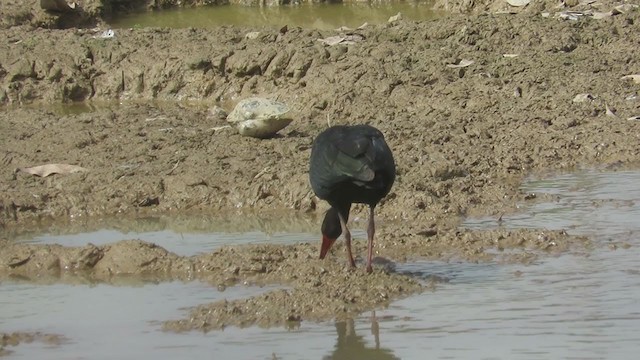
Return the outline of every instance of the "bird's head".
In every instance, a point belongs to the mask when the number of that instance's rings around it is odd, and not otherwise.
[[[341,234],[342,230],[340,222],[338,215],[338,211],[332,207],[327,212],[324,219],[321,227],[322,237],[322,241],[320,255],[320,259],[324,259],[326,255],[336,240]]]

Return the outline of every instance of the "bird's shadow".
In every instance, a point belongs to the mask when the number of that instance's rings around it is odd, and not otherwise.
[[[449,283],[454,276],[451,274],[446,274],[441,271],[437,271],[437,269],[430,269],[424,268],[416,269],[411,263],[405,264],[398,264],[392,260],[381,257],[375,257],[372,261],[374,268],[379,268],[388,273],[396,273],[418,279],[420,281],[430,285],[445,283]],[[358,257],[357,262],[360,263],[364,263],[364,260]]]

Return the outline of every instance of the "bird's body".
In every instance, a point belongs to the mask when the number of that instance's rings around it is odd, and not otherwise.
[[[371,259],[375,227],[373,217],[374,208],[390,191],[395,179],[395,163],[392,153],[380,131],[370,125],[358,125],[354,126],[333,126],[319,134],[314,141],[311,153],[309,175],[312,188],[316,195],[330,204],[331,208],[326,214],[322,225],[323,241],[320,258],[323,258],[335,240],[344,232],[350,264],[355,267],[350,245],[350,234],[346,225],[352,203],[363,203],[369,205],[370,211],[368,232],[369,248],[367,271],[371,272]]]

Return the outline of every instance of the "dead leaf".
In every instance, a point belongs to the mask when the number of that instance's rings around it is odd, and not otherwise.
[[[640,84],[640,74],[632,74],[634,75],[630,75],[622,76],[621,78],[622,80],[631,79],[634,83],[639,84]]]
[[[72,173],[88,171],[88,169],[76,165],[62,164],[48,164],[44,165],[26,168],[20,168],[19,170],[26,173],[42,177],[46,177],[52,174],[70,174]]]
[[[622,5],[615,6],[614,9],[619,12],[622,13],[626,13],[634,10],[640,7],[640,5],[636,4],[620,4]]]
[[[519,86],[515,88],[514,91],[513,95],[518,98],[522,97],[522,90]]]
[[[577,94],[572,101],[575,103],[580,103],[590,101],[592,101],[596,99],[592,94],[588,93],[580,93],[582,94]]]
[[[508,58],[514,58],[519,56],[519,54],[509,53],[505,54],[503,54],[503,57]]]
[[[639,121],[640,119],[640,115],[636,116],[633,116],[626,119],[628,120],[632,120]]]
[[[447,64],[446,66],[450,68],[461,68],[469,66],[475,62],[472,60],[462,59],[456,64]]]
[[[345,37],[341,36],[331,36],[323,39],[318,39],[318,41],[329,46],[337,45],[343,41],[344,41]]]
[[[397,21],[402,20],[402,15],[399,11],[396,15],[392,16],[388,19],[388,23],[392,23]]]
[[[365,40],[365,36],[361,34],[355,33],[351,33],[353,34],[347,34],[343,43],[350,44],[354,44],[361,41]]]
[[[613,112],[605,102],[606,115],[608,116],[617,117],[617,116],[614,111]]]
[[[583,16],[588,15],[588,13],[577,11],[562,11],[564,12],[557,13],[556,16],[561,18],[562,19],[575,21],[579,20],[579,18]]]
[[[255,31],[253,32],[249,32],[245,34],[245,39],[249,39],[250,40],[256,39],[260,36],[260,32],[259,31]]]
[[[613,11],[608,11],[610,12],[594,12],[591,14],[593,19],[597,19],[596,20],[607,18],[612,16],[615,15]]]
[[[522,7],[527,5],[532,1],[530,0],[506,0],[507,3],[512,6],[517,7]]]
[[[355,30],[347,26],[342,26],[340,27],[335,29],[336,31],[343,32],[351,32]],[[368,23],[366,22],[364,23],[355,29],[356,30],[361,30],[367,27],[368,25]]]
[[[96,37],[95,35],[93,38],[107,39],[114,38],[115,36],[115,31],[111,29],[108,29],[103,32],[98,36]]]
[[[317,40],[329,46],[333,46],[339,44],[351,45],[364,40],[364,36],[359,34],[349,34],[342,36],[338,35],[329,37],[322,39]]]
[[[74,2],[68,2],[64,0],[40,0],[40,7],[45,10],[64,12],[72,11],[76,8],[77,4]]]
[[[223,125],[225,126],[221,126],[210,128],[212,129],[209,129],[214,131],[214,133],[224,129],[230,128],[229,129],[232,127],[229,125]]]

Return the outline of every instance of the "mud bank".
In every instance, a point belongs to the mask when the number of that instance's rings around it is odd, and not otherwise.
[[[60,346],[69,340],[63,336],[55,334],[46,334],[38,332],[34,333],[18,332],[14,332],[12,333],[0,333],[0,356],[6,356],[11,354],[14,352],[10,348],[26,343],[41,342],[51,346]]]
[[[298,29],[284,33],[264,31],[259,40],[244,39],[247,29],[228,28],[217,31],[144,29],[124,31],[117,39],[99,40],[82,30],[5,30],[7,42],[1,45],[4,100],[9,104],[30,100],[57,102],[69,100],[119,101],[125,104],[100,106],[95,112],[64,115],[45,108],[9,107],[0,116],[4,148],[2,181],[1,222],[8,223],[44,216],[70,216],[193,209],[286,208],[308,211],[324,208],[310,193],[305,169],[313,136],[328,125],[367,122],[382,129],[397,155],[399,177],[391,195],[381,207],[382,217],[406,220],[409,229],[470,214],[507,212],[525,196],[516,190],[523,176],[532,172],[598,164],[630,163],[639,160],[638,122],[626,119],[639,113],[638,84],[620,78],[638,71],[634,55],[638,25],[636,11],[602,20],[567,21],[559,19],[507,14],[372,27],[363,31],[365,42],[327,47],[315,40],[331,34]],[[232,101],[252,95],[276,97],[292,106],[296,120],[276,138],[263,141],[242,137],[229,130],[214,130],[225,123],[207,110],[218,101]],[[87,168],[88,172],[44,178],[13,172],[18,168],[52,162],[71,163]],[[195,99],[198,103],[127,103],[125,99],[150,101]],[[450,68],[463,58],[474,61],[469,67]],[[585,102],[575,102],[576,94],[591,94]],[[29,51],[37,43],[38,52]]]
[[[422,291],[437,285],[438,279],[419,278],[396,272],[394,259],[405,261],[419,258],[444,259],[465,259],[469,261],[502,261],[528,263],[542,254],[562,253],[570,246],[574,248],[585,245],[587,239],[569,236],[562,232],[504,231],[447,233],[431,239],[427,236],[417,237],[384,237],[376,244],[379,256],[373,275],[366,274],[362,267],[352,271],[347,268],[344,247],[339,243],[328,260],[317,260],[318,248],[316,244],[227,246],[208,254],[189,257],[181,257],[156,245],[136,240],[126,240],[103,246],[65,247],[58,245],[3,244],[0,256],[0,279],[41,283],[60,281],[74,283],[95,282],[116,283],[123,278],[140,278],[148,281],[197,280],[206,281],[218,289],[239,284],[280,284],[286,288],[250,298],[201,305],[192,310],[187,319],[166,322],[163,327],[174,331],[219,329],[228,326],[243,326],[258,325],[268,327],[300,322],[352,317],[362,312],[387,306],[390,302]],[[355,254],[365,254],[365,241],[356,241]],[[484,251],[493,248],[512,250],[506,255]]]

